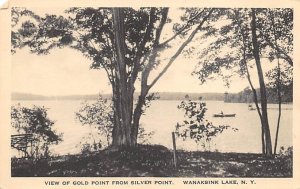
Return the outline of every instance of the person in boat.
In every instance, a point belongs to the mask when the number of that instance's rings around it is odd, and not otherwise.
[[[223,116],[224,114],[222,110],[220,114]]]

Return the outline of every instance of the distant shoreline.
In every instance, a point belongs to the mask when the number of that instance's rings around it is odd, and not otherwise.
[[[15,102],[18,101],[94,101],[97,99],[13,99],[11,100]],[[252,104],[254,103],[240,102],[225,102],[222,100],[211,100],[201,99],[206,102],[207,101],[216,101],[223,102],[227,104]],[[153,100],[156,101],[181,101],[185,99],[156,99],[158,100]],[[281,104],[288,105],[293,105],[293,102],[284,102]],[[274,104],[278,105],[278,103],[268,103],[270,106],[271,104],[274,105]],[[267,108],[270,109],[279,109],[277,108]],[[292,110],[294,108],[289,108],[289,110]],[[282,110],[286,110],[284,109],[282,108]],[[196,100],[198,99],[193,99]]]
[[[195,93],[173,92],[153,92],[157,94],[158,94],[159,98],[156,100],[169,101],[180,101],[184,100],[186,96],[188,96],[190,100],[199,100],[200,96],[202,101],[221,101],[227,103],[235,103],[254,104],[254,102],[250,102],[228,101],[224,101],[225,98],[223,93]],[[56,96],[48,96],[38,95],[26,93],[12,93],[11,98],[12,101],[76,101],[82,101],[97,100],[99,96],[100,95],[94,94],[96,95],[78,95]],[[111,99],[112,95],[113,94],[102,94],[101,96],[105,99]],[[293,104],[293,102],[282,102],[282,104]],[[135,99],[138,99],[138,93],[135,93],[134,96]],[[268,104],[277,104],[279,103],[273,102],[268,102]],[[236,93],[229,93],[232,94],[238,94]]]
[[[189,97],[189,99],[194,100],[198,100],[200,96],[204,100],[224,101],[224,94],[222,93],[194,93],[174,92],[153,92],[159,95],[159,100],[184,100],[187,94]],[[12,93],[11,98],[13,101],[20,100],[32,101],[37,100],[96,100],[99,96],[98,94],[92,95],[77,95],[57,96],[47,96],[31,94],[23,93]],[[102,98],[108,99],[112,97],[112,94],[101,94]],[[134,98],[137,99],[138,97],[138,93],[134,93]]]

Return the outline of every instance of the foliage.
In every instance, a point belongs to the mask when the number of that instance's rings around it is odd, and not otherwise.
[[[205,102],[201,102],[201,97],[199,101],[192,101],[187,98],[178,106],[178,109],[182,109],[185,113],[184,118],[185,116],[185,120],[180,125],[179,122],[176,126],[176,132],[178,136],[183,138],[184,139],[189,138],[193,140],[197,143],[201,143],[204,148],[205,149],[209,151],[210,151],[210,144],[213,138],[217,136],[223,132],[223,131],[228,129],[231,126],[225,125],[221,125],[217,126],[213,125],[213,123],[205,119],[205,114],[207,110]],[[233,128],[232,129],[233,131],[237,131],[239,129]]]
[[[169,160],[173,157],[172,156],[170,152],[166,147],[159,145],[138,145],[137,147],[130,149],[122,149],[118,152],[109,152],[110,157],[111,156],[116,157],[117,162],[122,162],[122,165],[126,165],[132,168],[136,168],[147,171],[152,172],[158,169],[166,169],[172,166],[172,161]]]
[[[143,129],[142,125],[140,128],[139,126],[138,135],[138,143],[141,144],[150,144],[150,140],[155,133],[154,131],[147,132],[145,129],[144,127]]]
[[[81,143],[83,153],[84,152],[93,151],[97,151],[106,146],[106,147],[111,144],[112,136],[114,114],[113,110],[112,101],[107,99],[103,99],[103,98],[100,94],[97,101],[92,103],[84,102],[78,112],[75,113],[77,119],[81,124],[85,126],[89,126],[91,131],[87,137],[85,137]],[[154,131],[148,132],[142,127],[139,127],[139,131],[138,135],[139,143],[144,144],[148,143],[150,138],[154,133]],[[149,104],[154,95],[149,99]],[[91,140],[92,138],[92,142],[88,142]],[[106,139],[103,141],[100,139]]]
[[[51,161],[47,160],[39,161],[34,165],[26,161],[21,161],[18,159],[12,159],[12,175],[17,176],[77,176],[81,177],[85,176],[87,177],[92,176],[99,177],[119,176],[123,177],[152,176],[170,176],[174,170],[172,164],[172,154],[166,147],[158,145],[137,145],[136,147],[128,149],[123,148],[116,151],[112,151],[108,149],[87,155],[83,155],[79,154],[75,155],[70,155],[53,158]]]
[[[33,134],[34,138],[33,143],[33,152],[30,156],[37,158],[45,157],[49,157],[50,153],[49,149],[49,145],[53,144],[57,144],[58,142],[62,141],[62,134],[58,134],[53,128],[54,122],[48,116],[47,109],[43,107],[35,106],[31,108],[24,107],[19,104],[11,107],[11,122],[12,126],[18,133],[23,134]]]
[[[280,161],[280,164],[277,166],[279,170],[283,173],[286,173],[290,175],[293,175],[293,148],[292,146],[285,148],[282,145],[279,152],[277,156],[276,154],[275,160]]]
[[[254,59],[252,52],[253,50],[251,36],[251,19],[250,15],[251,9],[226,9],[225,18],[228,22],[215,27],[215,31],[208,34],[212,42],[208,46],[202,49],[201,46],[196,46],[194,51],[199,54],[199,63],[193,73],[203,83],[210,79],[215,79],[218,75],[224,80],[225,85],[229,86],[232,77],[235,76],[246,77],[248,70],[254,67],[252,60]],[[293,26],[293,13],[292,9],[281,9],[255,9],[257,16],[256,22],[257,26],[260,52],[260,56],[272,62],[277,56],[287,64],[293,66],[291,55],[293,51],[293,36],[292,32]],[[273,23],[271,18],[272,16],[274,18]]]
[[[264,72],[262,68],[262,64],[268,63],[271,68],[271,63],[274,59],[278,59],[278,70],[274,76],[277,84],[280,76],[279,62],[281,61],[292,67],[293,63],[291,56],[293,49],[293,10],[288,8],[276,9],[254,9],[256,8],[244,9],[228,9],[226,16],[227,24],[219,26],[217,31],[212,34],[213,38],[212,42],[201,52],[199,57],[200,61],[193,74],[197,76],[202,84],[211,78],[215,79],[218,75],[222,77],[228,87],[233,76],[246,77],[253,93],[254,100],[261,122],[262,133],[261,137],[262,145],[262,153],[272,155],[272,144],[267,109],[267,92],[265,83]],[[261,100],[260,99],[261,109],[258,106],[257,94],[251,79],[252,75],[250,71],[255,65],[259,83]],[[282,92],[277,86],[278,95]],[[278,127],[279,129],[280,116],[278,118]],[[281,102],[279,96],[277,101]],[[286,75],[292,74],[290,71]]]
[[[27,46],[30,47],[32,53],[43,54],[48,54],[53,49],[68,46],[81,52],[88,58],[92,60],[91,68],[97,69],[104,68],[112,74],[111,70],[114,69],[114,37],[112,13],[112,8],[71,8],[65,11],[67,16],[47,15],[44,17],[40,17],[31,11],[26,9],[14,8],[12,11],[12,18],[14,22],[19,21],[21,16],[30,16],[34,19],[28,19],[22,23],[14,24],[12,32],[13,50]],[[125,8],[124,13],[126,48],[126,66],[133,68],[137,50],[141,53],[141,57],[149,52],[152,47],[155,35],[155,24],[161,17],[162,8],[141,8],[139,11],[132,8]],[[146,45],[141,49],[137,49],[140,45],[143,39]],[[151,27],[153,30],[149,30],[146,38],[144,37],[147,27]],[[139,69],[144,65],[140,65]]]
[[[286,150],[283,146],[280,148],[279,155],[280,156],[294,157],[293,156],[293,147],[291,146],[286,148]]]
[[[271,89],[270,90],[269,96],[271,96],[270,101],[267,102],[272,102],[271,98],[272,99],[278,101],[277,92],[278,89],[280,89],[281,99],[282,97],[282,102],[293,102],[293,67],[292,67],[288,65],[284,65],[286,66],[280,68],[277,66],[266,73],[266,77],[270,80],[267,84],[267,88]],[[277,78],[279,74],[280,78]]]
[[[153,7],[149,8],[145,7],[137,9],[131,8],[96,8],[86,7],[82,8],[71,8],[66,11],[64,15],[46,15],[41,17],[28,10],[21,8],[14,8],[12,11],[12,52],[28,46],[31,52],[37,54],[46,54],[50,53],[52,49],[67,47],[80,51],[86,57],[91,60],[91,69],[104,69],[112,87],[114,112],[114,132],[119,133],[113,137],[117,140],[113,140],[114,145],[136,145],[140,118],[147,106],[147,98],[153,98],[148,95],[149,91],[165,73],[184,49],[193,39],[200,30],[206,30],[208,23],[216,18],[219,11],[209,8],[203,8],[183,9],[184,15],[182,24],[174,26],[174,33],[169,33],[163,36],[163,31],[166,25],[171,21],[168,17],[169,8]],[[179,35],[184,41],[175,49],[177,49],[173,56],[169,57],[161,72],[149,82],[149,76],[151,71],[161,64],[160,56],[167,47],[169,47],[171,41],[178,39]],[[133,106],[134,102],[133,96],[137,82],[140,81],[141,90],[136,107]],[[118,140],[123,137],[127,140]],[[25,16],[27,19],[20,21]],[[161,40],[167,37],[165,41]],[[118,144],[123,142],[127,144]]]
[[[145,114],[147,108],[148,109],[151,105],[151,103],[152,101],[160,99],[160,97],[158,93],[150,93],[152,94],[148,94],[145,98],[145,101],[144,105],[142,109],[142,114]]]
[[[262,53],[268,54],[269,61],[272,61],[278,58],[282,60],[288,64],[288,65],[293,66],[293,61],[291,55],[293,52],[293,14],[293,10],[289,8],[284,8],[280,9],[257,9],[257,26],[259,34],[259,38],[261,39],[261,48]]]
[[[87,140],[85,143],[81,143],[81,154],[88,155],[95,151],[99,151],[102,147],[101,142],[98,143],[98,144],[95,142],[91,144],[92,143],[88,143]]]
[[[93,144],[99,143],[97,142],[102,143],[102,146],[106,141],[106,145],[110,145],[112,129],[113,129],[113,119],[114,119],[113,115],[112,106],[110,102],[106,99],[103,99],[101,95],[99,97],[95,103],[92,103],[84,102],[78,112],[74,113],[76,114],[76,119],[79,120],[82,125],[85,125],[90,127],[91,131],[89,136],[93,139]],[[105,141],[95,141],[102,137],[100,136],[102,136],[107,140]],[[95,128],[96,129],[96,133],[94,133]]]
[[[292,164],[286,164],[289,160],[292,163],[292,156],[270,158],[260,154],[246,153],[230,153],[208,152],[190,152],[178,151],[177,155],[178,159],[178,166],[175,171],[172,161],[172,153],[166,148],[162,146],[139,145],[137,148],[117,151],[104,150],[99,152],[90,154],[89,156],[83,155],[76,155],[60,156],[56,157],[51,160],[43,160],[39,161],[33,166],[29,160],[12,158],[12,177],[36,176],[39,177],[43,176],[58,177],[149,177],[218,177],[222,178],[227,177],[247,177],[264,178],[268,177],[281,178],[291,178],[293,175],[293,169]]]

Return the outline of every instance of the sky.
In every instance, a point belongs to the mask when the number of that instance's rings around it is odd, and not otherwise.
[[[111,93],[111,87],[109,84],[106,74],[103,70],[94,70],[88,69],[92,61],[86,58],[79,52],[69,48],[58,49],[52,50],[49,55],[36,55],[29,52],[28,48],[18,50],[12,57],[12,92],[37,94],[42,95],[75,95],[94,94],[103,93],[101,94]],[[246,79],[236,78],[232,80],[230,88],[225,87],[223,81],[219,79],[200,85],[200,81],[196,77],[191,75],[196,65],[197,61],[196,59],[187,59],[180,55],[166,73],[151,90],[153,92],[182,92],[191,93],[214,92],[224,93],[225,91],[232,92],[239,92],[248,86]],[[161,69],[160,66],[150,77],[150,81],[156,76]],[[63,9],[56,9],[58,10],[47,11],[47,13],[60,13]],[[45,10],[38,9],[40,10],[33,10],[42,15]],[[136,91],[139,91],[139,86],[136,86]],[[255,77],[253,82],[257,83]],[[172,15],[177,13],[173,11]]]
[[[37,55],[28,53],[28,49],[23,49],[12,56],[12,91],[16,92],[46,95],[73,95],[107,93],[111,93],[111,87],[109,84],[105,71],[101,70],[94,70],[89,68],[91,61],[81,55],[81,53],[72,49],[67,48],[63,49],[55,50],[48,55]],[[225,87],[223,81],[219,79],[213,81],[209,81],[201,86],[200,83],[196,76],[192,76],[191,74],[197,62],[188,61],[183,58],[179,58],[169,69],[166,73],[157,83],[152,89],[153,92],[188,92],[186,93],[217,92],[224,93],[225,91],[232,92],[238,92],[248,86],[247,81],[236,77],[231,84],[230,88]],[[160,70],[159,68],[156,72],[151,74],[150,81]],[[135,90],[139,91],[139,87],[137,85]]]

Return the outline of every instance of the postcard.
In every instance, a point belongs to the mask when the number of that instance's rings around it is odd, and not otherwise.
[[[11,0],[2,5],[0,12],[1,35],[0,72],[1,135],[0,140],[0,189],[45,188],[228,188],[299,188],[299,127],[299,61],[296,54],[299,50],[299,26],[300,2],[296,1],[203,1],[73,1],[29,1]]]

